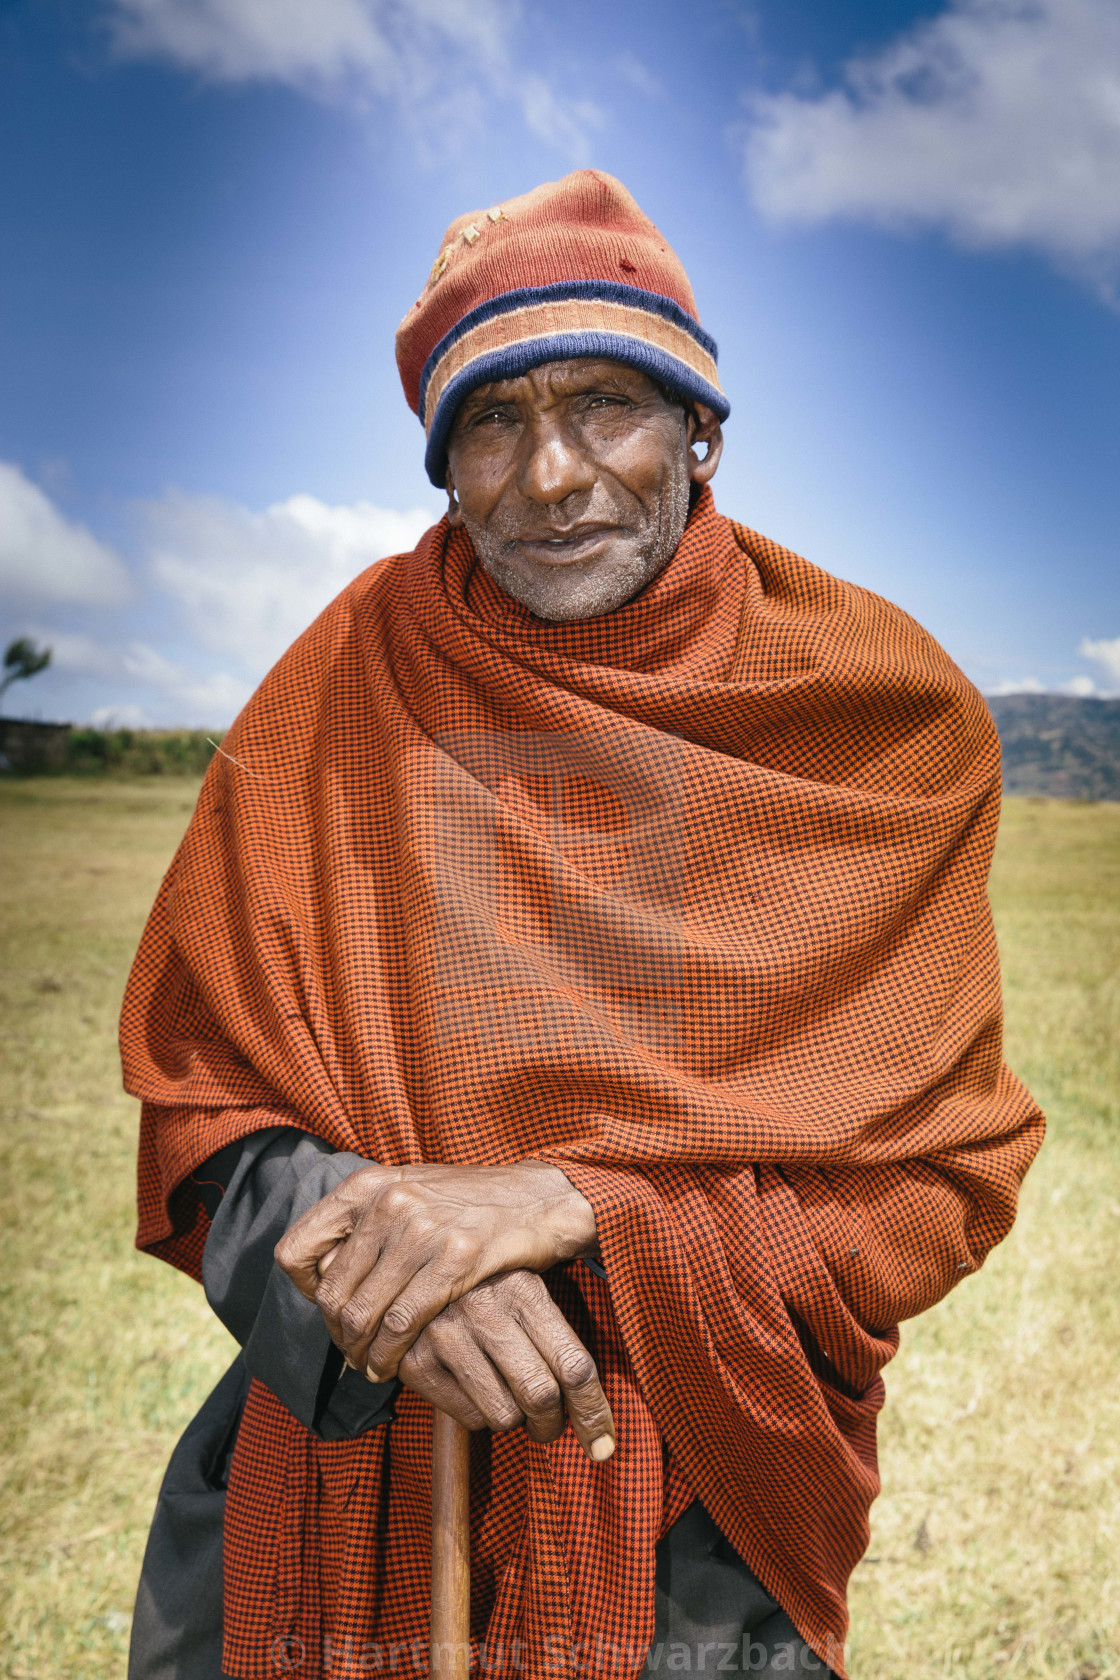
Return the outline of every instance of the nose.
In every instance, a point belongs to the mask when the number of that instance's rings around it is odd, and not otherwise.
[[[597,474],[594,465],[559,419],[552,416],[537,416],[523,436],[519,480],[519,487],[526,498],[544,505],[557,505],[575,493],[588,491],[594,486]]]

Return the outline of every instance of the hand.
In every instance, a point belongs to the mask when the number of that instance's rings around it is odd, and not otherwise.
[[[353,1366],[379,1381],[389,1378],[423,1329],[449,1304],[495,1273],[524,1269],[537,1272],[595,1250],[594,1210],[556,1167],[529,1160],[509,1166],[369,1166],[352,1173],[290,1228],[275,1249],[276,1260],[305,1296],[317,1302],[333,1338]]]
[[[553,1441],[566,1427],[565,1410],[583,1450],[596,1462],[603,1462],[615,1451],[614,1421],[590,1354],[577,1338],[539,1276],[526,1270],[492,1276],[447,1307],[425,1328],[401,1360],[398,1372],[401,1382],[472,1430],[509,1431],[523,1424],[532,1440]]]

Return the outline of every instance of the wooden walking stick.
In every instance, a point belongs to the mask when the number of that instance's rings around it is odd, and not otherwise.
[[[430,1634],[430,1673],[444,1680],[468,1680],[470,1647],[469,1453],[469,1431],[449,1415],[435,1407],[433,1418],[431,1609]]]

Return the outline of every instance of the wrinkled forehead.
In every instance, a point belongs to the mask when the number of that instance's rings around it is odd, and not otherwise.
[[[494,403],[510,402],[523,406],[542,406],[570,396],[595,390],[614,391],[636,400],[664,396],[661,387],[649,375],[623,362],[610,358],[588,357],[561,359],[543,362],[519,375],[483,383],[465,396],[456,417],[456,424],[464,417]]]

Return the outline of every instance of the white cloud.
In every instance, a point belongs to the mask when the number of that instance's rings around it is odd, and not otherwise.
[[[108,11],[108,24],[117,51],[124,57],[160,57],[219,81],[274,79],[299,85],[315,79],[332,80],[358,68],[378,81],[388,73],[391,54],[387,41],[360,0],[316,0],[313,7],[304,0],[114,0]]]
[[[90,676],[101,679],[110,679],[119,675],[121,667],[120,655],[113,649],[85,634],[48,629],[41,626],[32,626],[31,633],[33,640],[51,649],[51,669],[69,676]]]
[[[139,686],[152,691],[147,707],[120,697],[92,708],[88,720],[98,728],[151,727],[161,719],[176,726],[225,726],[249,697],[255,682],[248,675],[204,671],[208,659],[200,656],[197,666],[173,661],[144,642],[133,641],[123,647],[111,641],[99,642],[86,634],[33,627],[34,640],[51,648],[51,673],[63,679],[92,679],[98,690],[119,696]]]
[[[157,689],[185,723],[224,726],[238,712],[268,668],[342,588],[376,559],[411,549],[437,516],[423,508],[400,512],[366,503],[332,506],[304,493],[257,512],[217,498],[173,493],[143,505],[153,580],[174,601],[180,620],[205,652],[235,666],[206,674],[174,662],[147,644],[133,643],[123,658],[123,670],[132,681]]]
[[[1083,638],[1078,650],[1081,657],[1088,659],[1101,666],[1111,684],[1120,687],[1120,636],[1110,639],[1099,639]]]
[[[1097,664],[1105,674],[1105,682],[1099,682],[1087,673],[1079,673],[1060,681],[1043,682],[1034,676],[1001,679],[998,683],[986,685],[983,691],[990,696],[1054,693],[1080,698],[1111,697],[1120,692],[1120,636],[1112,639],[1083,638],[1078,648],[1078,655]]]
[[[883,50],[848,62],[842,87],[818,94],[784,93],[755,97],[745,144],[747,179],[758,208],[772,219],[809,224],[836,217],[894,226],[934,224],[963,244],[982,247],[1032,246],[1090,279],[1114,300],[1120,267],[1120,4],[1115,0],[954,0],[943,13],[916,25]]]
[[[258,512],[218,498],[171,493],[140,506],[142,554],[154,592],[105,625],[104,638],[67,627],[67,607],[94,597],[90,576],[98,583],[100,604],[109,600],[122,563],[83,529],[67,523],[38,488],[0,462],[0,554],[18,524],[4,515],[9,505],[30,506],[38,523],[35,572],[48,574],[50,588],[39,590],[38,613],[18,627],[53,652],[47,680],[55,705],[104,727],[167,725],[224,728],[280,654],[351,579],[381,557],[410,549],[439,515],[428,507],[399,511],[364,502],[333,506],[309,495],[297,495]],[[108,571],[105,577],[90,563],[80,595],[71,568],[60,585],[39,526],[65,557],[67,544]],[[154,630],[169,604],[175,620],[174,641]]]
[[[590,134],[603,126],[603,117],[591,100],[571,101],[560,98],[542,77],[532,74],[520,74],[517,79],[517,94],[525,122],[530,131],[578,164],[585,164],[591,156]]]
[[[113,47],[119,57],[163,60],[217,82],[276,81],[321,98],[336,101],[390,100],[419,125],[415,135],[423,151],[432,149],[434,131],[441,128],[461,142],[463,125],[477,115],[479,88],[518,104],[530,130],[578,162],[587,156],[589,131],[602,122],[598,110],[587,101],[568,101],[538,75],[515,67],[511,53],[520,11],[518,0],[326,0],[105,0],[103,14]]]
[[[94,709],[89,718],[89,722],[94,728],[102,730],[133,729],[143,729],[151,727],[151,720],[148,713],[138,706],[129,704],[102,706]]]
[[[341,588],[374,560],[411,548],[437,515],[422,507],[403,513],[363,503],[333,507],[309,495],[298,495],[258,512],[215,498],[172,493],[144,507],[154,579],[169,594],[202,648],[235,662],[255,682]]]
[[[509,0],[410,0],[404,7],[389,0],[190,0],[109,0],[105,16],[114,46],[123,57],[159,57],[218,81],[274,80],[329,95],[354,76],[376,95],[398,95],[431,77],[431,59],[448,50],[490,63],[501,61],[516,12]]]
[[[23,603],[61,603],[102,606],[119,604],[130,596],[129,575],[118,556],[80,524],[67,518],[38,486],[30,481],[15,463],[0,461],[0,591],[6,598]]]
[[[1046,686],[1038,679],[1032,676],[1019,679],[1005,679],[996,685],[985,689],[984,692],[991,697],[995,697],[1023,693],[1038,694],[1047,692]]]
[[[643,61],[633,54],[627,52],[618,55],[614,61],[614,65],[619,74],[637,91],[650,100],[665,98],[664,86]]]
[[[241,708],[250,695],[254,684],[244,678],[221,672],[207,674],[172,661],[146,644],[133,642],[122,658],[122,667],[126,676],[136,683],[156,689],[165,702],[169,703],[177,720],[186,726],[199,727],[209,726],[224,727]]]

